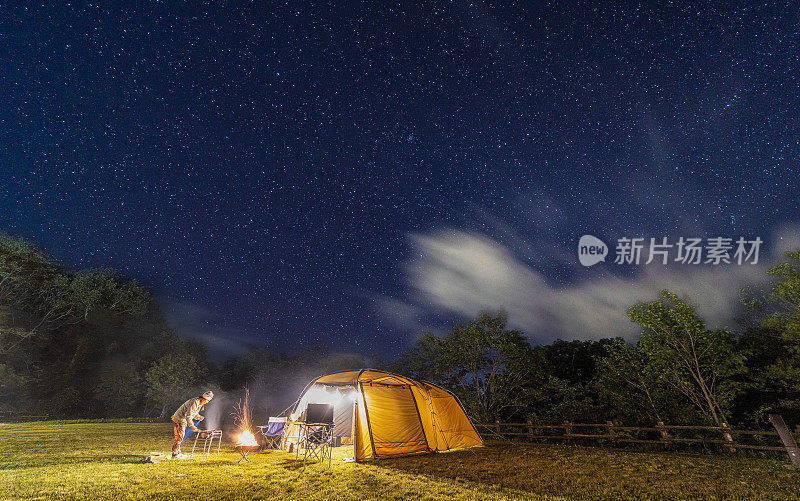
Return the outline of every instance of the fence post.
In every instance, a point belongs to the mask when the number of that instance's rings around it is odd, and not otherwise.
[[[606,421],[606,429],[609,436],[612,442],[616,442],[616,434],[613,428],[613,422],[609,420],[610,421]]]
[[[725,441],[730,443],[729,448],[732,453],[736,451],[735,443],[733,439],[730,431],[731,431],[727,424],[723,422],[720,427],[723,437]]]
[[[782,441],[785,448],[790,458],[791,464],[796,468],[800,467],[800,448],[798,448],[796,441],[783,420],[782,416],[774,414],[769,414],[768,418],[775,428]]]
[[[660,429],[660,435],[663,442],[667,443],[671,442],[669,434],[663,422],[659,421],[656,427]]]
[[[565,429],[565,435],[567,439],[571,439],[572,429],[569,421],[565,420],[563,424]]]
[[[529,442],[533,442],[533,427],[532,423],[529,419],[526,423],[527,427],[527,437]]]
[[[496,433],[499,435],[501,435],[501,431],[500,424],[499,420],[496,420],[495,423]]]

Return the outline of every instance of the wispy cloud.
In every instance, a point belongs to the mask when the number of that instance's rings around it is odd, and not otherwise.
[[[189,301],[166,297],[159,297],[159,303],[172,328],[179,334],[198,341],[207,347],[214,358],[222,359],[244,353],[253,347],[263,344],[256,336],[245,330],[230,326],[221,313],[197,303]]]
[[[409,328],[418,327],[421,314],[433,311],[471,318],[483,310],[501,308],[508,312],[510,326],[520,329],[538,342],[549,342],[555,339],[594,339],[613,336],[634,337],[639,329],[625,317],[626,309],[636,302],[655,298],[660,290],[669,289],[694,301],[709,324],[717,327],[732,326],[739,307],[737,299],[741,288],[765,283],[768,279],[766,270],[781,259],[786,251],[800,247],[799,228],[787,226],[776,230],[771,240],[771,253],[762,256],[758,264],[709,266],[644,264],[639,273],[629,277],[611,273],[575,281],[568,285],[551,284],[544,275],[522,260],[503,243],[478,233],[448,229],[425,234],[417,233],[409,235],[413,258],[405,264],[404,270],[409,290],[406,299],[384,299],[381,304],[385,312],[406,321]]]

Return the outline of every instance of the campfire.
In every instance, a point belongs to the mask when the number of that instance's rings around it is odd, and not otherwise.
[[[259,446],[254,434],[249,430],[244,430],[238,437],[236,446],[242,446],[255,447]]]
[[[251,421],[251,412],[249,398],[249,389],[246,389],[243,397],[235,408],[233,415],[235,424],[242,430],[238,437],[235,449],[243,456],[239,463],[245,460],[249,462],[247,455],[251,452],[259,449],[260,445],[252,431]]]

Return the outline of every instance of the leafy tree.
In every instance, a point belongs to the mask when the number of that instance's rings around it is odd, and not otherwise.
[[[18,370],[5,363],[0,363],[0,413],[12,413],[21,409],[24,400],[28,397],[28,387],[30,380],[23,371]]]
[[[143,394],[143,386],[141,376],[137,370],[137,365],[135,360],[118,359],[120,360],[106,360],[98,376],[98,380],[94,387],[94,395],[103,407],[104,415],[112,417],[124,417],[132,415]]]
[[[93,373],[101,363],[107,338],[115,329],[141,312],[148,300],[146,292],[134,282],[125,280],[110,272],[101,270],[71,271],[57,264],[25,240],[0,233],[0,361],[5,381],[0,387],[0,399],[10,411],[47,412],[56,415],[91,415],[94,411],[92,396]]]
[[[481,420],[489,420],[518,413],[526,406],[533,388],[540,386],[545,379],[541,354],[534,351],[525,337],[519,331],[506,329],[506,315],[502,313],[482,313],[476,320],[464,325],[456,325],[450,333],[441,339],[430,333],[424,335],[413,348],[398,361],[398,365],[404,368],[403,372],[438,383],[455,391],[469,409],[474,417]]]
[[[91,312],[101,311],[119,318],[141,311],[145,303],[145,293],[135,282],[122,280],[107,271],[99,270],[72,272],[61,268],[30,244],[24,240],[0,234],[0,354],[9,352],[27,339],[47,331],[53,331],[88,320]]]
[[[146,387],[146,395],[149,401],[151,410],[158,411],[158,417],[162,418],[166,417],[167,410],[172,406],[176,406],[186,400],[187,392],[196,389],[199,384],[205,382],[206,373],[195,357],[189,354],[178,353],[166,355],[160,359],[147,370],[144,379]]]
[[[644,332],[638,346],[646,355],[648,371],[659,376],[660,381],[681,393],[694,406],[716,424],[725,422],[728,408],[737,394],[744,389],[739,377],[746,372],[744,353],[736,351],[733,336],[727,331],[707,329],[694,306],[670,292],[662,291],[660,300],[631,306],[628,311],[629,318],[643,327]]]
[[[531,421],[539,423],[560,423],[564,420],[590,422],[605,420],[608,414],[599,398],[598,387],[594,382],[598,366],[597,359],[605,354],[609,338],[596,341],[590,340],[583,341],[577,340],[569,341],[557,340],[550,345],[536,346],[533,351],[541,354],[545,362],[543,369],[547,375],[539,385],[532,386],[525,394],[529,400],[526,405],[528,412],[527,416]]]
[[[604,411],[598,403],[596,392],[590,384],[576,383],[550,375],[549,377],[526,392],[528,414],[527,418],[535,423],[544,424],[559,424],[566,420],[577,422],[597,422],[607,419]]]
[[[749,404],[754,420],[759,420],[767,412],[795,411],[800,408],[800,250],[786,253],[787,262],[772,267],[767,273],[777,279],[766,292],[745,291],[742,300],[747,309],[749,319],[758,319],[749,323],[740,341],[741,346],[751,354],[754,391],[743,402]]]
[[[70,308],[66,290],[64,286],[66,279],[59,274],[54,264],[28,242],[0,233],[0,354],[7,354],[19,346],[22,342],[36,334],[38,330],[57,327],[69,317]]]
[[[598,359],[606,354],[607,347],[613,343],[613,339],[602,339],[597,341],[589,340],[584,341],[576,340],[570,341],[556,340],[552,344],[537,348],[542,350],[547,364],[547,371],[557,378],[575,384],[583,384],[590,383],[595,377]]]
[[[620,421],[635,424],[646,424],[651,425],[660,421],[667,422],[689,422],[693,420],[693,412],[682,401],[680,393],[676,392],[672,386],[664,385],[660,366],[651,360],[647,351],[639,346],[629,346],[620,337],[606,347],[607,351],[606,356],[598,358],[598,371],[595,385],[598,390],[600,400],[609,411],[606,418],[615,418]]]

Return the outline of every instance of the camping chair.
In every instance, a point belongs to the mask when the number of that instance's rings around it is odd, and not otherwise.
[[[319,424],[299,423],[301,429],[295,458],[295,465],[301,461],[304,467],[308,462],[319,462],[324,464],[327,459],[329,468],[332,460],[331,435],[332,424]]]
[[[258,427],[263,437],[264,449],[280,449],[286,425],[287,419],[286,417],[270,417],[267,425]]]
[[[299,421],[295,423],[299,428],[298,444],[295,455],[295,467],[301,460],[304,468],[309,461],[320,461],[323,465],[327,458],[329,468],[332,460],[332,448],[331,450],[334,405],[330,404],[317,404],[311,403],[306,406],[305,421]]]
[[[190,455],[193,456],[198,440],[202,441],[203,452],[206,458],[208,458],[212,452],[213,444],[216,439],[218,446],[218,454],[221,450],[222,430],[216,429],[205,430],[195,434],[194,441]]]

